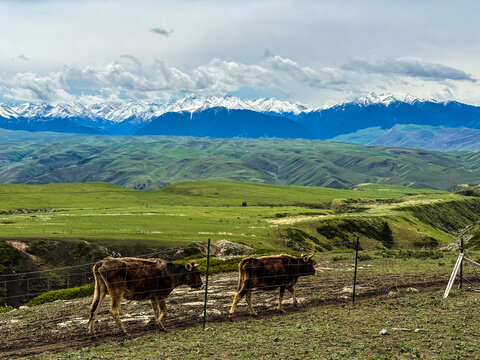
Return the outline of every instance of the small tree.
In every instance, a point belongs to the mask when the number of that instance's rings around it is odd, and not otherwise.
[[[393,247],[394,241],[393,234],[390,227],[387,222],[383,222],[382,228],[380,232],[380,240],[383,244],[385,247],[389,248],[389,249]]]

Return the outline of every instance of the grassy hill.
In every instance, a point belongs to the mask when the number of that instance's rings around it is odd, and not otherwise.
[[[76,241],[83,240],[102,246],[117,246],[136,243],[148,246],[183,246],[208,239],[226,239],[247,244],[256,248],[292,248],[308,250],[316,245],[318,250],[323,250],[321,245],[338,242],[338,236],[329,237],[327,233],[318,230],[320,224],[349,219],[357,224],[343,232],[350,233],[359,232],[367,239],[373,234],[354,228],[359,224],[374,230],[390,218],[395,219],[392,228],[398,238],[396,247],[402,247],[420,236],[414,232],[419,229],[445,242],[450,240],[444,232],[431,229],[431,225],[414,219],[408,212],[399,210],[401,206],[419,207],[440,202],[463,201],[470,198],[441,191],[415,189],[393,185],[363,184],[351,190],[341,190],[312,187],[268,185],[234,182],[208,181],[177,183],[155,191],[136,191],[105,183],[38,185],[0,184],[0,237],[7,239],[60,239]],[[369,246],[375,247],[379,240],[373,236]],[[412,232],[406,244],[402,236],[408,232]],[[361,223],[366,217],[368,224]],[[407,214],[411,220],[404,220]],[[346,240],[345,235],[338,235]]]
[[[480,130],[476,129],[471,129],[463,127],[459,128],[448,128],[437,126],[404,124],[396,125],[390,129],[381,129],[377,127],[366,128],[350,134],[340,135],[330,140],[345,142],[393,147],[418,148],[433,150],[448,151],[459,151],[463,150],[470,151],[480,151]]]
[[[467,152],[445,153],[433,151],[389,148],[309,140],[275,139],[220,139],[158,136],[136,137],[54,135],[37,133],[35,139],[23,132],[3,132],[5,138],[9,134],[9,140],[0,144],[0,182],[9,183],[39,184],[81,182],[107,182],[133,189],[157,189],[168,184],[192,180],[229,180],[262,183],[346,188],[362,183],[378,183],[404,185],[419,188],[447,189],[459,183],[480,183],[480,154]]]

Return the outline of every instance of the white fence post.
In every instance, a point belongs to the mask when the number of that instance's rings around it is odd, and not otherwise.
[[[447,298],[450,292],[455,280],[457,274],[459,270],[461,264],[463,260],[463,253],[460,253],[457,259],[457,261],[455,265],[445,291],[443,298]]]

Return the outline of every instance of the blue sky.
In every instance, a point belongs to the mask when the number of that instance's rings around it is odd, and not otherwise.
[[[443,100],[453,99],[480,105],[479,66],[480,25],[476,17],[480,12],[480,1],[288,1],[284,0],[238,1],[191,0],[187,1],[69,1],[0,1],[0,101],[93,102],[123,98],[146,99],[166,99],[187,93],[210,95],[232,94],[245,97],[273,96],[317,106],[346,101],[370,92],[404,92],[419,97]]]

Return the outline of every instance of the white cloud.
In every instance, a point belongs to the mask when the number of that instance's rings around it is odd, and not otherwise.
[[[11,78],[3,81],[5,97],[31,101],[37,100],[55,102],[82,96],[87,92],[96,92],[107,97],[120,94],[130,98],[167,98],[178,93],[193,92],[218,95],[236,91],[246,87],[256,89],[273,89],[286,94],[292,87],[315,88],[333,88],[345,82],[340,71],[328,68],[316,71],[306,66],[302,66],[293,60],[276,56],[268,56],[256,64],[245,64],[237,62],[214,59],[207,64],[187,72],[166,65],[161,61],[156,61],[150,65],[143,65],[136,57],[129,55],[121,55],[122,61],[111,62],[103,66],[88,66],[84,67],[66,66],[57,71],[44,75],[29,73],[18,73]]]
[[[250,91],[251,96],[278,96],[315,105],[338,102],[371,92],[408,92],[421,98],[441,94],[463,100],[480,101],[480,89],[478,84],[480,53],[474,45],[480,41],[479,2],[469,1],[458,5],[446,0],[439,0],[434,4],[409,0],[398,2],[361,1],[293,0],[201,1],[189,0],[179,1],[129,0],[103,1],[42,0],[38,1],[0,1],[0,22],[2,26],[0,61],[0,98],[59,101],[66,98],[93,99],[99,97],[167,98],[179,92],[221,93]],[[29,61],[19,59],[17,54],[25,54]]]
[[[433,80],[437,81],[446,80],[464,80],[473,82],[477,81],[472,76],[459,69],[441,64],[422,61],[421,59],[409,58],[396,58],[398,59],[388,58],[375,57],[368,59],[354,58],[341,67],[346,70],[370,73],[375,73],[387,75],[395,75],[417,77],[426,80]]]

